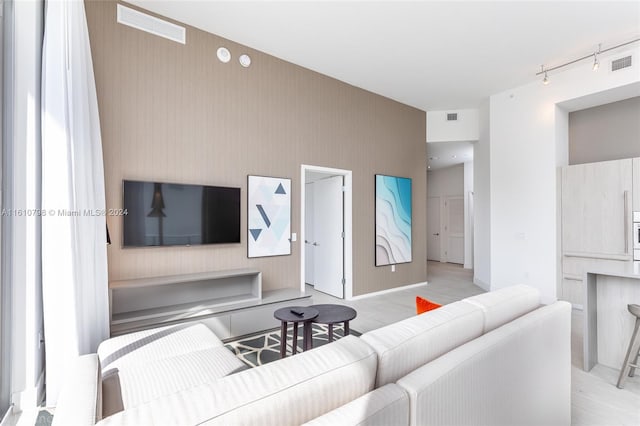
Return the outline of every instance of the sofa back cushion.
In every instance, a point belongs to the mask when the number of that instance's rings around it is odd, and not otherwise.
[[[571,421],[571,306],[566,302],[557,302],[552,305],[542,307],[453,350],[398,380],[397,384],[408,392],[410,401],[410,425],[417,425],[533,425],[569,425]]]
[[[201,323],[184,323],[169,326],[136,332],[108,339],[99,345],[97,352],[102,368],[103,374],[107,374],[111,369],[121,369],[129,366],[143,364],[215,347],[223,347],[222,343],[208,327]]]
[[[331,426],[342,425],[375,426],[391,425],[396,426],[409,426],[409,401],[407,393],[400,387],[395,384],[387,384],[368,393],[338,408],[312,420],[302,426]]]
[[[349,402],[372,390],[374,386],[377,362],[377,357],[372,348],[355,336],[347,336],[330,344],[258,367],[221,378],[215,382],[198,386],[160,398],[116,414],[103,420],[100,425],[123,424],[221,424],[299,425]]]
[[[484,319],[482,309],[470,303],[456,302],[442,307],[372,331],[364,334],[361,338],[375,349],[378,355],[378,367],[376,379],[376,388],[389,383],[394,382],[411,371],[434,359],[456,347],[482,335]]]
[[[463,301],[479,307],[484,313],[483,333],[486,333],[519,317],[540,307],[540,294],[538,289],[525,285],[514,285],[502,289],[482,294],[465,299]]]

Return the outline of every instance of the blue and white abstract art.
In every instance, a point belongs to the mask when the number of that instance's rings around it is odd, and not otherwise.
[[[375,200],[376,210],[375,261],[377,266],[411,262],[412,258],[412,182],[410,178],[376,175],[376,195]]]
[[[291,222],[291,179],[256,176],[248,176],[248,214],[247,218],[248,224],[248,258],[271,256],[287,255],[291,254],[290,230]]]

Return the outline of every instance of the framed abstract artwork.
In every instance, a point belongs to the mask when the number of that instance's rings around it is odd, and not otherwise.
[[[375,175],[375,266],[381,266],[412,262],[412,180],[408,178],[380,175]]]
[[[287,255],[291,255],[291,243],[290,239],[291,229],[291,180],[286,178],[280,178],[257,176],[248,176],[248,213],[247,217],[248,235],[248,258]]]

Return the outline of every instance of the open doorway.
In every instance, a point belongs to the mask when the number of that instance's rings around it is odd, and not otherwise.
[[[301,165],[301,230],[300,235],[302,243],[301,258],[301,291],[305,292],[306,284],[312,285],[315,290],[343,299],[352,297],[352,222],[351,218],[352,206],[352,174],[350,170],[337,169],[307,165]]]

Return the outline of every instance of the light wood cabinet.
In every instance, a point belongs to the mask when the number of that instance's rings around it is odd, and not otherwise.
[[[632,257],[632,209],[640,209],[640,158],[567,166],[562,169],[561,215],[562,219],[562,282],[559,297],[572,303],[575,307],[582,308],[584,295],[585,274],[591,267],[630,261]]]
[[[562,243],[564,255],[598,259],[631,260],[630,247],[632,196],[632,159],[569,166],[562,169]]]

